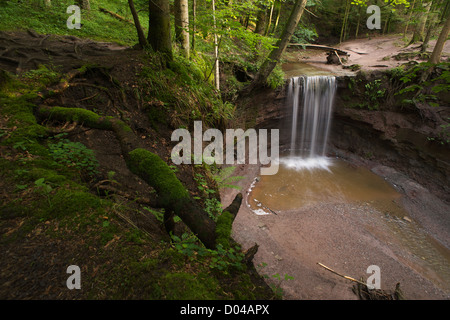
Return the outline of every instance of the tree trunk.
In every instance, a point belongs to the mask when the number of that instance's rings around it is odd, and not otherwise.
[[[287,23],[280,38],[277,42],[274,49],[271,52],[269,56],[262,65],[253,81],[250,86],[247,90],[252,90],[257,87],[265,84],[268,77],[275,67],[279,61],[291,38],[299,22],[304,10],[307,0],[297,0],[292,11]]]
[[[426,7],[425,9],[424,18],[421,23],[419,32],[422,37],[422,41],[423,40],[425,32],[426,25],[429,18],[430,11],[433,3],[433,1],[431,1],[424,6]]]
[[[428,48],[429,41],[431,37],[432,32],[435,26],[435,24],[434,23],[430,23],[429,27],[428,27],[426,35],[424,40],[421,46],[421,53],[426,53],[426,52]]]
[[[186,58],[189,58],[190,51],[189,32],[189,15],[188,0],[174,0],[175,16],[175,36],[176,42],[180,44],[183,53]]]
[[[450,8],[450,2],[448,1],[446,1],[446,4],[444,8],[441,13],[440,20],[443,21],[445,20],[445,18],[447,15]]]
[[[171,38],[170,11],[169,0],[149,0],[149,18],[148,41],[153,49],[154,51],[162,53],[167,61],[171,61],[173,58]]]
[[[409,44],[409,45],[419,41],[423,41],[424,39],[424,33],[426,22],[428,17],[428,13],[431,7],[431,2],[424,4],[422,2],[422,6],[423,6],[425,11],[420,14],[418,23],[414,31],[413,36]]]
[[[361,20],[361,12],[363,7],[361,4],[358,9],[358,17],[356,29],[355,34],[355,38],[358,38],[360,26]]]
[[[350,0],[346,0],[346,5],[345,9],[344,18],[341,30],[340,39],[340,43],[345,40],[345,32],[348,20],[349,13],[350,11],[350,7],[351,5]]]
[[[81,9],[89,11],[90,9],[90,1],[88,0],[78,0],[77,2]]]
[[[215,87],[218,92],[220,89],[220,76],[219,57],[219,51],[218,53],[219,47],[218,42],[217,29],[216,31],[217,26],[216,25],[215,0],[212,0],[213,22],[214,20],[214,54],[215,62],[214,60],[215,80]]]
[[[142,28],[140,23],[138,15],[135,9],[133,0],[128,0],[128,2],[133,18],[135,26],[137,31],[139,42],[140,45],[144,48],[147,44],[147,39],[146,39]]]
[[[258,12],[257,13],[257,19],[255,28],[254,32],[258,34],[263,35],[264,33],[266,21],[266,12],[265,8],[259,8]]]
[[[410,9],[410,12],[407,19],[406,24],[404,31],[404,36],[405,38],[408,30],[409,24],[411,20],[413,12],[413,11],[415,7],[416,0],[413,0],[413,2]]]
[[[390,10],[388,17],[388,19],[386,19],[384,27],[382,33],[384,36],[387,33],[389,33],[389,26],[392,15],[392,10]]]
[[[435,64],[439,63],[444,45],[447,40],[450,29],[450,16],[449,14],[446,21],[440,34],[438,39],[431,56],[430,57],[429,62]]]
[[[272,32],[273,35],[275,35],[278,25],[281,13],[281,5],[282,7],[281,1],[279,1],[278,6],[277,16],[276,19]]]
[[[191,49],[194,50],[195,50],[195,39],[196,27],[197,5],[196,1],[198,0],[192,0],[192,23],[191,21],[192,29],[192,42]]]
[[[273,2],[270,10],[268,22],[266,28],[266,30],[264,34],[266,36],[268,35],[270,31],[270,27],[272,22],[273,13],[275,2]]]

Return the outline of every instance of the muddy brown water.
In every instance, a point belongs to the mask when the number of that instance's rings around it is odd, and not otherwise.
[[[388,200],[397,198],[401,196],[392,186],[380,177],[361,167],[356,167],[342,160],[336,159],[317,158],[316,160],[304,160],[300,158],[286,158],[281,160],[278,174],[261,176],[260,180],[252,191],[249,202],[253,209],[259,209],[258,204],[262,203],[269,208],[276,211],[281,210],[291,210],[322,202],[345,202],[378,200],[383,199]]]
[[[407,211],[399,205],[398,200],[403,196],[392,185],[366,168],[354,165],[341,159],[321,158],[307,160],[299,158],[281,158],[278,174],[258,177],[250,187],[246,201],[247,207],[257,215],[268,215],[296,209],[311,207],[323,203],[334,204],[351,203],[368,205],[373,208],[373,212],[382,213],[382,215],[374,214],[373,219],[381,220],[386,227],[388,232],[395,238],[420,261],[420,272],[444,290],[450,290],[450,251],[424,231],[419,224],[410,218]]]

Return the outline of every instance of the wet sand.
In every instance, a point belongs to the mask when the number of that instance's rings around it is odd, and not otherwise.
[[[398,281],[406,299],[450,299],[450,285],[448,251],[442,244],[437,244],[444,252],[438,259],[445,270],[438,273],[432,265],[433,256],[421,256],[421,251],[408,243],[420,238],[424,247],[422,252],[435,251],[436,246],[430,245],[430,233],[423,225],[422,218],[427,215],[426,210],[420,210],[420,217],[414,210],[405,218],[396,216],[393,208],[416,203],[417,198],[412,198],[403,190],[401,199],[384,207],[366,201],[333,203],[321,202],[294,210],[278,211],[274,214],[257,215],[243,203],[234,222],[232,237],[247,249],[256,243],[260,246],[253,262],[261,274],[269,276],[269,283],[280,286],[284,292],[283,299],[296,300],[352,300],[358,298],[352,291],[353,282],[340,277],[319,266],[319,262],[342,274],[358,279],[362,277],[365,281],[371,275],[366,273],[369,266],[376,265],[380,267],[381,275],[381,289],[393,291]],[[247,177],[239,183],[246,198],[248,189],[260,171],[257,166],[243,165],[235,169],[235,175]],[[429,222],[428,228],[433,229],[433,225],[443,225],[439,231],[433,230],[444,242],[449,240],[448,221],[437,221],[445,218],[445,210],[450,209],[443,204],[442,210],[434,222]],[[226,207],[238,191],[229,189],[222,192],[222,202]],[[420,188],[409,180],[395,181],[406,190]],[[271,276],[279,274],[282,280],[286,274],[294,279],[278,281]],[[384,167],[384,172],[389,172],[389,177],[395,177],[395,172]],[[412,238],[405,236],[408,232],[412,234]],[[422,189],[424,195],[428,194]]]

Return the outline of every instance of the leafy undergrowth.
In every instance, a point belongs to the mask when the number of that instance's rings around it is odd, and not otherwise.
[[[2,22],[0,30],[18,30],[31,29],[42,34],[67,35],[72,35],[83,38],[97,39],[103,41],[111,41],[123,45],[134,45],[137,41],[137,35],[133,24],[129,22],[120,20],[110,15],[99,10],[99,8],[103,8],[115,13],[132,22],[132,17],[127,1],[112,0],[99,0],[91,3],[91,11],[81,10],[81,29],[68,29],[67,22],[72,13],[67,13],[67,8],[75,2],[67,0],[57,1],[53,1],[51,7],[45,7],[42,0],[39,5],[38,1],[22,1],[12,0],[0,2],[0,19]],[[141,21],[148,21],[148,15],[144,12],[139,12]],[[147,24],[143,23],[144,28]]]
[[[73,141],[64,130],[55,130],[55,124],[39,121],[34,114],[42,90],[52,83],[58,83],[61,77],[57,72],[42,67],[18,77],[4,73],[0,73],[0,191],[0,249],[2,256],[0,263],[0,298],[8,299],[272,299],[274,294],[254,271],[243,262],[243,256],[238,245],[227,248],[219,247],[215,250],[208,250],[177,220],[179,233],[171,238],[164,232],[160,210],[140,206],[135,198],[114,196],[107,190],[99,191],[100,182],[107,181],[112,185],[118,184],[114,172],[104,170],[105,162],[97,161],[98,150],[92,150],[80,141]],[[81,271],[81,290],[69,290],[65,284],[69,276],[66,271],[70,265],[78,265]],[[191,99],[211,96],[193,83],[189,83],[194,89]],[[212,101],[208,110],[212,112],[211,123],[223,114],[214,115],[214,110],[221,111],[218,101]],[[172,73],[172,78],[178,81],[194,81],[179,70]],[[169,108],[174,107],[170,96],[152,96]],[[163,85],[163,77],[156,77],[149,70],[139,81],[158,80]],[[129,218],[138,215],[144,215],[148,225],[139,226]],[[183,114],[179,119],[189,121],[193,119]],[[177,174],[187,181],[186,173],[182,171]],[[152,136],[153,141],[162,140],[157,136]],[[203,191],[212,187],[202,185]],[[57,124],[63,129],[68,124]],[[105,91],[98,86],[99,93]],[[103,145],[111,143],[102,140]],[[102,138],[100,133],[94,135]]]

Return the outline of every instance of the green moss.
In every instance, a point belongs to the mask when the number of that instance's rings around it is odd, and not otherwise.
[[[164,299],[173,300],[207,300],[218,299],[220,292],[216,292],[220,289],[220,285],[217,279],[213,278],[206,274],[191,274],[183,272],[178,273],[166,273],[164,277],[160,280],[160,285]]]
[[[122,121],[120,120],[116,120],[116,126],[117,126],[124,132],[132,132],[132,129]]]
[[[56,193],[51,195],[49,199],[50,206],[49,207],[42,217],[47,219],[56,218],[60,218],[64,217],[73,216],[77,214],[86,214],[101,207],[101,200],[94,195],[84,191],[65,189],[67,188],[59,188]]]
[[[32,168],[28,174],[29,178],[33,180],[37,180],[38,179],[43,178],[48,182],[56,184],[60,184],[64,182],[67,178],[63,175],[59,175],[56,171],[42,168]]]
[[[225,211],[218,217],[216,227],[216,244],[218,245],[222,245],[223,249],[228,249],[230,246],[230,240],[232,224],[234,219],[233,215],[227,211]]]
[[[112,130],[112,126],[111,117],[102,117],[93,112],[92,111],[80,108],[51,107],[52,108],[41,108],[41,112],[48,116],[48,119],[57,118],[58,120],[73,121],[80,123],[85,124],[90,127],[102,129],[107,130]]]
[[[161,252],[161,253],[158,257],[159,260],[163,261],[167,261],[171,264],[179,268],[182,268],[186,263],[186,257],[185,255],[174,248],[170,247],[172,248],[168,248]]]
[[[132,172],[141,177],[157,191],[162,207],[171,208],[177,212],[185,202],[189,200],[189,194],[185,188],[167,164],[159,156],[144,149],[138,148],[129,153],[128,165]]]
[[[2,105],[2,113],[8,116],[8,127],[11,129],[7,138],[3,142],[3,144],[8,145],[19,151],[27,151],[32,154],[37,155],[43,155],[47,154],[46,149],[38,141],[47,134],[46,128],[38,124],[33,113],[33,104],[29,103],[25,97],[8,97],[3,94],[0,98],[0,105]]]
[[[105,245],[114,238],[114,237],[118,232],[118,226],[115,224],[113,224],[108,221],[103,221],[102,228],[100,234],[100,241],[101,245]]]

